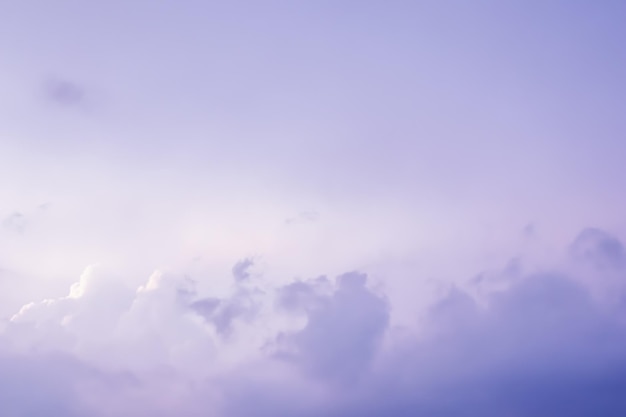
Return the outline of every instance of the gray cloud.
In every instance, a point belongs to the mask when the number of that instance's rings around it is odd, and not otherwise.
[[[336,289],[331,295],[317,294],[316,288],[323,280],[288,285],[282,291],[280,302],[286,309],[304,311],[308,319],[307,325],[300,331],[281,335],[278,339],[278,351],[277,356],[295,363],[307,373],[316,377],[326,378],[348,383],[353,381],[366,371],[377,350],[389,322],[389,312],[386,300],[370,291],[366,286],[367,276],[353,271],[338,277],[336,281]]]
[[[46,203],[37,206],[36,208],[24,211],[18,210],[12,212],[4,217],[0,222],[0,231],[21,234],[28,230],[41,219],[51,207],[51,203]]]
[[[232,275],[234,279],[235,289],[234,294],[230,297],[222,299],[214,297],[207,297],[191,301],[188,306],[194,312],[202,317],[208,323],[212,324],[218,333],[223,336],[229,336],[233,330],[233,326],[236,320],[252,321],[260,307],[259,303],[256,299],[256,296],[262,293],[258,288],[249,288],[244,285],[250,277],[249,269],[254,265],[254,261],[248,257],[236,263],[232,269]]]
[[[258,307],[250,293],[243,291],[228,299],[210,298],[204,298],[193,302],[189,306],[191,310],[202,317],[207,322],[213,325],[218,333],[223,336],[229,336],[233,330],[233,326],[236,320],[253,320]]]
[[[570,246],[570,254],[578,260],[586,262],[597,268],[604,269],[613,269],[626,267],[626,252],[623,245],[619,239],[607,232],[596,228],[587,228],[581,232]]]
[[[247,280],[250,276],[249,270],[254,264],[254,260],[247,258],[237,262],[232,269],[232,274],[236,281],[242,281]]]
[[[320,217],[319,213],[315,211],[302,211],[295,216],[289,218],[285,220],[285,223],[289,225],[298,224],[313,223],[319,221]]]
[[[313,280],[303,281],[297,281],[286,285],[279,289],[277,294],[276,305],[278,308],[291,313],[301,313],[305,314],[321,307],[324,303],[326,298],[321,295],[325,292],[327,292],[331,283],[324,275]]]
[[[86,93],[84,88],[79,84],[71,80],[60,78],[49,78],[44,84],[44,93],[46,100],[55,104],[62,106],[78,106],[85,102],[86,98]]]
[[[426,336],[387,356],[384,370],[373,376],[362,393],[369,411],[362,410],[361,415],[414,415],[421,412],[437,416],[483,416],[620,415],[626,411],[626,401],[621,394],[626,387],[626,329],[620,319],[607,314],[581,285],[567,277],[547,274],[526,277],[508,290],[492,295],[486,308],[479,307],[468,294],[456,289],[432,309]]]
[[[334,295],[317,296],[314,283],[296,283],[285,287],[278,303],[283,309],[309,313],[309,323],[302,331],[288,336],[297,353],[288,357],[298,367],[302,367],[315,377],[330,378],[361,373],[350,385],[334,386],[332,395],[311,409],[297,410],[289,400],[280,402],[271,394],[282,389],[280,385],[246,387],[233,395],[233,401],[244,401],[243,393],[256,392],[245,406],[232,407],[232,415],[279,415],[306,416],[323,415],[340,417],[393,415],[398,416],[426,415],[444,417],[503,416],[529,417],[609,415],[626,415],[626,298],[618,305],[605,305],[576,277],[557,272],[512,276],[505,267],[502,279],[509,283],[507,288],[495,291],[480,303],[464,289],[454,288],[430,310],[419,332],[409,334],[387,350],[376,349],[371,343],[385,328],[383,301],[367,291],[357,275],[349,275]],[[603,231],[584,232],[573,242],[574,254],[578,262],[621,267],[621,243]],[[602,275],[604,269],[596,269],[597,275]]]
[[[274,335],[271,346],[254,359],[217,376],[208,377],[200,384],[184,384],[184,395],[173,399],[161,416],[194,416],[214,412],[216,416],[230,417],[287,415],[297,417],[324,415],[332,417],[407,416],[465,417],[482,416],[550,417],[556,415],[574,417],[594,415],[620,416],[626,413],[626,297],[617,303],[603,303],[575,273],[555,271],[526,274],[516,259],[513,274],[510,266],[501,270],[497,288],[477,300],[471,288],[454,287],[432,306],[414,329],[407,329],[383,343],[388,332],[392,305],[384,297],[367,287],[367,275],[350,271],[332,281],[324,277],[295,282],[276,288],[273,306],[278,313],[306,319],[303,327]],[[127,378],[97,372],[73,359],[49,362],[29,353],[17,360],[2,353],[0,363],[5,371],[0,377],[0,403],[17,416],[37,416],[44,410],[63,417],[103,415],[96,405],[114,399],[129,417],[149,415],[156,410],[146,399],[160,400],[166,391],[152,390],[150,378]],[[214,325],[220,334],[232,332],[234,320],[257,320],[258,311],[245,301],[261,293],[245,289],[238,280],[232,298],[198,298],[191,280],[174,280],[171,285],[179,302]],[[623,272],[621,242],[603,231],[584,231],[568,248],[577,265],[590,265],[599,279],[617,269]],[[87,404],[75,399],[85,394],[74,389],[88,379],[95,382],[96,399]],[[125,392],[144,389],[148,396],[138,402],[129,400]],[[159,288],[169,282],[157,277],[146,288]],[[84,298],[101,289],[87,281]],[[626,281],[619,289],[626,295]]]
[[[25,216],[19,212],[15,212],[4,218],[2,222],[2,227],[5,231],[19,233],[23,233],[27,225],[27,221]]]
[[[32,354],[23,355],[2,353],[0,357],[0,366],[3,370],[0,374],[0,409],[3,416],[28,417],[45,417],[49,416],[68,417],[77,417],[86,415],[99,416],[103,415],[96,410],[90,409],[80,395],[81,385],[95,381],[103,388],[119,385],[127,385],[130,381],[127,376],[106,375],[68,355],[58,354]]]

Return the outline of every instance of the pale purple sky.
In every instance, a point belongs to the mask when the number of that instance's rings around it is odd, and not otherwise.
[[[0,416],[60,416],[353,416],[382,415],[487,416],[620,415],[626,413],[626,402],[617,394],[626,387],[626,255],[619,239],[626,237],[626,3],[619,1],[316,1],[218,2],[194,0],[165,1],[0,0]]]

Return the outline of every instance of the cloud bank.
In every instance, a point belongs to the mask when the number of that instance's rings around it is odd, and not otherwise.
[[[249,271],[255,260],[246,258],[233,266],[231,293],[221,296],[200,293],[197,278],[157,271],[139,288],[130,288],[102,267],[89,266],[65,297],[27,304],[3,323],[0,339],[0,405],[7,416],[210,416],[229,417],[286,415],[295,416],[480,416],[616,416],[626,414],[626,251],[619,239],[599,229],[585,229],[567,249],[568,263],[559,270],[526,271],[522,266],[507,267],[486,281],[474,280],[466,287],[452,286],[426,310],[416,313],[413,327],[393,325],[393,303],[380,289],[372,287],[365,272],[348,272],[333,279],[322,276],[274,286]]]

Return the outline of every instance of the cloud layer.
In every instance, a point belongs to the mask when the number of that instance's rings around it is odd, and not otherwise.
[[[220,297],[200,294],[196,279],[156,271],[139,289],[128,288],[110,272],[95,266],[87,268],[67,296],[28,304],[2,325],[0,399],[5,415],[28,416],[168,416],[350,416],[555,416],[620,415],[626,411],[626,302],[626,253],[619,239],[598,229],[586,229],[569,245],[569,263],[560,270],[524,272],[520,265],[513,273],[510,266],[489,277],[495,284],[476,292],[476,279],[467,287],[451,286],[440,299],[416,316],[412,328],[392,325],[393,302],[370,284],[364,273],[349,272],[332,279],[325,277],[297,280],[285,285],[268,286],[266,280],[248,272],[255,260],[244,259],[233,267],[231,293]]]

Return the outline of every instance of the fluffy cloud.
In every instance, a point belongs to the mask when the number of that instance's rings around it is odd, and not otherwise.
[[[185,357],[189,351],[206,351],[207,356],[211,351],[211,342],[202,329],[202,323],[186,313],[186,306],[181,303],[179,291],[186,281],[156,271],[144,285],[135,290],[125,286],[115,277],[98,267],[88,267],[78,282],[72,286],[67,296],[26,305],[12,317],[5,332],[11,343],[22,349],[26,348],[44,352],[57,350],[75,355],[81,359],[93,361],[98,364],[136,371],[161,367],[187,367],[193,369],[195,365],[189,364]]]
[[[7,370],[0,380],[2,407],[17,416],[36,416],[44,410],[60,416],[156,415],[241,417],[250,415],[333,416],[423,415],[447,417],[483,416],[623,415],[626,409],[626,295],[626,268],[622,243],[606,232],[588,228],[569,247],[571,265],[560,271],[524,273],[519,260],[490,278],[498,284],[485,289],[485,280],[471,281],[482,289],[453,287],[416,320],[414,327],[400,329],[392,327],[393,302],[369,286],[366,274],[351,271],[332,280],[322,276],[267,289],[246,273],[252,262],[245,260],[233,267],[232,293],[221,297],[199,294],[194,279],[157,272],[137,290],[126,288],[100,268],[88,268],[66,297],[24,306],[3,329],[1,359]],[[611,295],[595,290],[603,283],[611,284]]]
[[[349,383],[366,371],[377,351],[389,321],[389,311],[385,300],[371,292],[366,286],[367,277],[363,274],[352,272],[338,277],[335,290],[329,295],[321,294],[317,287],[328,283],[324,278],[308,283],[295,283],[282,288],[280,292],[280,304],[287,309],[301,310],[307,317],[307,324],[303,329],[289,333],[278,335],[279,348],[277,356],[290,361],[303,368],[307,374],[326,379],[334,379]]]

